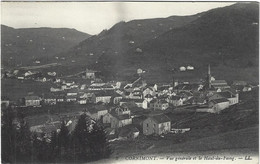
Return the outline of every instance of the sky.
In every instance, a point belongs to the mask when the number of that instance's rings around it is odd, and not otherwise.
[[[102,30],[111,28],[115,24],[121,21],[128,21],[136,19],[158,18],[167,17],[175,15],[191,15],[219,7],[222,7],[234,4],[234,2],[1,2],[1,24],[16,28],[44,27],[63,28],[74,28],[78,30],[92,35],[100,33]]]

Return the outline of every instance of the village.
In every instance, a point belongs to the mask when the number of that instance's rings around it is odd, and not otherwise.
[[[19,76],[17,70],[12,73],[6,74],[6,78],[13,76],[19,80],[25,81],[31,79],[44,83],[49,82],[53,84],[49,89],[49,93],[45,93],[38,95],[29,92],[27,96],[23,97],[17,102],[11,100],[7,97],[2,97],[1,104],[6,107],[10,106],[24,110],[29,109],[37,110],[48,109],[48,113],[44,119],[40,120],[40,116],[32,117],[28,117],[28,121],[30,126],[30,130],[39,134],[44,133],[50,138],[52,131],[59,131],[61,121],[65,121],[69,130],[73,132],[78,117],[82,114],[88,115],[93,121],[101,123],[104,127],[110,141],[135,139],[139,136],[162,136],[172,133],[172,134],[189,132],[191,127],[179,127],[176,119],[171,117],[168,113],[172,111],[187,111],[191,110],[198,113],[219,113],[223,110],[240,103],[239,97],[239,93],[244,92],[250,92],[255,86],[250,85],[243,81],[233,81],[233,85],[228,85],[225,80],[218,80],[211,76],[210,64],[207,71],[207,78],[203,81],[196,83],[184,82],[179,81],[173,77],[171,84],[149,84],[142,75],[146,72],[141,69],[137,69],[138,78],[131,82],[121,81],[104,82],[96,76],[96,71],[88,69],[84,71],[81,82],[65,79],[57,78],[55,72],[48,72],[46,77],[37,77],[38,72],[28,71]],[[66,108],[70,108],[70,112],[60,109],[55,112],[50,111],[59,108]],[[187,70],[191,71],[195,68],[188,65]],[[186,71],[185,67],[180,67],[180,71]]]

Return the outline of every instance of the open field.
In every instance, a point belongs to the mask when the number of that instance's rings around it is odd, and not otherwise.
[[[1,95],[3,96],[7,96],[10,100],[15,101],[26,96],[30,92],[32,92],[37,95],[41,95],[45,93],[49,93],[50,92],[50,88],[52,85],[51,83],[45,82],[46,83],[29,80],[25,80],[9,79],[1,79]]]

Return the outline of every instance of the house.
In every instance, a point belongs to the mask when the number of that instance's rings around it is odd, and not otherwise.
[[[1,106],[8,107],[10,103],[10,102],[9,98],[8,98],[4,96],[2,96],[1,99]]]
[[[187,70],[194,70],[194,67],[190,65],[188,65],[186,69]]]
[[[224,109],[228,108],[230,106],[229,101],[229,100],[225,98],[221,98],[219,99],[214,99],[209,101],[209,107],[213,108],[213,110],[217,113]]]
[[[112,140],[116,138],[117,138],[117,134],[115,129],[110,127],[108,127],[104,129],[105,133],[106,133],[107,137],[108,140]]]
[[[62,84],[64,84],[68,86],[71,86],[76,83],[73,81],[67,81]]]
[[[95,103],[102,102],[108,104],[106,103],[110,103],[112,95],[111,97],[111,93],[107,92],[97,92],[97,94],[96,92],[92,98],[92,101]]]
[[[110,124],[111,122],[111,118],[114,116],[109,113],[107,113],[103,116],[102,120],[103,124]]]
[[[50,94],[45,94],[43,100],[44,100],[44,104],[49,105],[56,105],[56,101],[57,103],[56,98],[54,95]]]
[[[101,89],[104,90],[114,90],[115,89],[112,85],[106,84],[102,86]]]
[[[161,134],[169,132],[171,129],[171,121],[166,115],[162,114],[158,115],[150,116],[145,120],[143,122],[143,134],[146,135],[156,134],[161,135]]]
[[[143,96],[141,91],[139,90],[135,90],[131,92],[130,93],[128,97],[130,99],[142,99],[142,95]]]
[[[67,96],[77,96],[78,94],[78,89],[74,88],[67,91]]]
[[[22,76],[18,76],[17,79],[22,80],[26,79]]]
[[[95,79],[95,71],[87,69],[86,70],[86,79]]]
[[[172,104],[174,106],[182,106],[184,101],[183,100],[180,96],[172,96],[167,99],[169,104]]]
[[[143,95],[144,97],[149,94],[153,96],[157,95],[156,94],[156,92],[154,88],[150,87],[146,88],[143,92]]]
[[[222,92],[218,92],[214,94],[210,97],[209,96],[209,101],[212,100],[223,98],[228,99],[229,103],[229,105],[233,105],[238,103],[239,101],[239,95],[237,93],[235,94],[229,91],[226,91]]]
[[[25,99],[25,106],[34,106],[38,107],[42,105],[40,105],[41,99],[39,96],[29,95],[31,96],[27,96],[23,99]]]
[[[236,80],[232,82],[234,83],[231,85],[239,85],[243,86],[247,85],[247,82],[243,81],[240,81]]]
[[[132,117],[131,119],[130,115],[126,114],[121,115],[111,114],[112,115],[111,120],[111,128],[118,128],[122,127],[126,125],[132,124]]]
[[[76,102],[77,100],[77,95],[69,95],[71,96],[66,96],[66,102]]]
[[[225,89],[230,88],[230,87],[225,80],[213,80],[215,81],[211,81],[211,86],[212,86],[217,90],[218,89],[222,90]]]
[[[186,71],[186,67],[182,66],[178,69],[181,71]]]
[[[57,96],[56,97],[56,101],[57,103],[64,102],[65,98],[63,95],[59,95]]]
[[[190,91],[181,91],[177,93],[177,96],[179,96],[184,100],[182,101],[186,101],[194,96],[193,95]]]
[[[153,100],[154,96],[150,95],[152,94],[148,94],[143,98],[149,103]]]
[[[145,109],[149,108],[148,107],[148,103],[147,100],[143,99],[125,99],[123,98],[120,102],[120,106],[122,106],[124,104],[128,103],[132,103],[136,104],[137,107],[141,107]]]
[[[120,104],[118,103],[122,100],[120,99],[124,99],[122,98],[124,97],[116,92],[112,95],[113,104]]]
[[[51,92],[57,92],[65,90],[61,88],[56,88],[52,87],[50,89]]]
[[[87,104],[87,102],[88,102],[86,98],[79,98],[78,96],[78,103],[81,104]]]
[[[115,113],[118,115],[125,115],[126,114],[131,115],[131,112],[126,105],[122,104],[124,105],[118,107],[115,109]]]
[[[99,106],[94,106],[96,107],[92,108],[86,110],[86,114],[89,116],[94,120],[98,120],[102,119],[103,121],[103,116],[107,114],[108,112],[107,108],[106,107],[102,105],[97,105]]]
[[[169,104],[166,100],[162,99],[154,99],[150,102],[149,107],[150,108],[155,110],[159,109],[157,110],[164,110],[168,108],[169,106]]]
[[[179,93],[177,92],[185,91],[189,91],[187,92],[194,91],[198,91],[200,87],[200,85],[198,84],[193,83],[195,84],[193,84],[182,83],[178,84],[178,85],[174,87],[174,92]]]
[[[250,85],[245,85],[242,90],[244,92],[252,91],[252,88],[254,88]]]
[[[118,136],[119,140],[135,139],[136,138],[139,136],[140,132],[136,126],[131,124],[124,126],[118,129],[119,132]]]

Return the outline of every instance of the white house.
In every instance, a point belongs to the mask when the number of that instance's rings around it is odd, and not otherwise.
[[[181,71],[186,71],[186,67],[182,66],[178,69]]]

